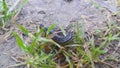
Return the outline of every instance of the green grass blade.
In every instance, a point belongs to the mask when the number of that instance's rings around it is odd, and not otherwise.
[[[7,14],[8,8],[7,4],[5,0],[3,0],[3,1],[2,5],[4,9],[3,8],[3,13],[5,16],[6,18]]]
[[[4,28],[7,21],[7,14],[8,8],[7,4],[5,0],[3,0],[2,4],[3,8],[3,16],[4,14],[2,25],[3,23],[3,26]]]
[[[23,27],[23,26],[16,23],[17,27],[23,32],[27,35],[30,33],[27,29]]]
[[[20,37],[19,35],[14,32],[12,32],[13,35],[16,39],[17,44],[22,50],[27,51],[27,47],[28,48],[26,44],[24,42]]]
[[[66,36],[66,32],[62,26],[59,26],[64,36]]]
[[[39,57],[40,62],[41,61],[46,60],[51,57],[51,54],[43,54],[43,55]]]
[[[52,24],[48,29],[46,33],[46,37],[48,38],[49,33],[54,27],[55,29],[56,24]]]
[[[76,43],[78,43],[83,44],[84,42],[84,36],[83,38],[84,34],[84,28],[83,30],[84,26],[81,28],[80,27],[78,23],[79,22],[76,22],[76,26],[75,31],[76,34],[75,39]]]
[[[82,20],[80,32],[81,32],[80,35],[84,40],[85,34],[85,27],[84,22],[85,24],[85,19],[83,17]]]
[[[64,53],[65,51],[64,55],[66,58],[67,63],[68,62],[70,67],[68,68],[73,68],[73,63],[71,63],[71,61],[68,55],[69,55],[65,50]]]

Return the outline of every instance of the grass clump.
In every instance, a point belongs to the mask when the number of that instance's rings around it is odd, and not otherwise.
[[[82,28],[78,28],[80,27],[77,22],[74,38],[72,42],[73,43],[62,45],[58,44],[55,42],[50,38],[49,37],[49,33],[55,26],[54,24],[50,26],[46,32],[44,30],[46,29],[44,28],[38,29],[36,33],[35,31],[35,34],[30,33],[29,31],[20,25],[17,24],[17,27],[26,35],[31,38],[31,43],[25,43],[25,42],[17,33],[13,32],[13,34],[16,39],[17,44],[21,49],[27,53],[27,58],[25,63],[28,67],[28,68],[32,67],[33,68],[87,68],[95,68],[95,64],[100,62],[105,63],[109,66],[113,67],[102,60],[105,58],[101,58],[99,57],[107,52],[103,49],[106,47],[109,45],[110,45],[111,41],[118,40],[119,40],[119,33],[115,34],[117,35],[111,34],[112,30],[110,30],[110,34],[108,31],[105,36],[103,32],[101,35],[97,34],[93,34],[87,37],[87,41],[85,37],[84,25]],[[44,37],[43,35],[44,31],[46,34]],[[97,43],[95,42],[100,41]],[[119,29],[118,26],[117,28]]]
[[[35,35],[30,33],[29,31],[20,25],[17,24],[17,25],[21,30],[21,31],[25,32],[23,33],[30,37],[32,41],[31,40],[31,44],[26,44],[20,36],[14,32],[13,33],[13,34],[16,39],[18,46],[24,51],[28,54],[30,55],[26,57],[28,58],[28,59],[26,63],[27,64],[35,68],[39,67],[44,68],[42,67],[49,68],[54,68],[56,64],[56,63],[52,61],[54,60],[51,60],[52,58],[55,54],[53,53],[46,53],[45,49],[45,47],[47,51],[47,45],[50,43],[54,44],[58,47],[60,48],[62,46],[60,46],[56,43],[50,39],[47,38],[47,35],[46,36],[46,38],[42,37],[42,33],[44,32],[44,28],[41,29],[37,31]],[[51,30],[54,26],[53,25],[48,29]],[[47,33],[45,33],[48,34],[48,30]]]
[[[20,11],[21,7],[27,2],[27,0],[23,0],[23,1],[19,7],[17,7],[17,6],[19,2],[19,0],[15,2],[12,6],[9,7],[7,2],[5,1],[7,0],[0,0],[0,26],[2,26],[4,28],[8,22],[11,18],[13,16],[19,11]],[[15,10],[16,7],[19,8]]]

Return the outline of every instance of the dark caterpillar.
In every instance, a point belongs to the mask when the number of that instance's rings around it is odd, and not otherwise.
[[[65,44],[69,42],[73,39],[73,32],[71,32],[69,31],[65,37],[62,32],[57,33],[56,35],[52,37],[52,40],[59,44]],[[41,24],[40,23],[40,28],[43,27],[45,28],[45,32],[46,31],[49,29],[46,27],[43,26],[45,25]],[[51,30],[49,34],[53,34],[54,33],[53,29],[52,32]]]
[[[53,40],[59,44],[65,44],[72,40],[73,36],[73,33],[71,32],[67,32],[69,33],[65,36],[62,36],[58,35],[58,34],[53,37],[52,40]]]

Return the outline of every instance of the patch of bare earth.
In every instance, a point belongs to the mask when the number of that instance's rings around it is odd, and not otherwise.
[[[56,24],[65,27],[72,23],[73,24],[75,24],[77,20],[78,21],[80,25],[83,21],[84,20],[85,25],[85,29],[88,33],[92,34],[95,31],[99,29],[101,30],[105,30],[106,28],[106,23],[108,20],[108,19],[112,20],[116,20],[110,15],[117,11],[117,5],[115,1],[116,0],[105,1],[107,0],[95,0],[97,1],[89,0],[28,0],[27,4],[23,7],[17,18],[17,22],[24,26],[25,27],[32,32],[33,31],[35,30],[37,26],[41,23],[46,24],[44,25],[48,26],[53,23],[58,23]],[[24,54],[21,49],[19,49],[15,42],[15,38],[11,36],[9,36],[10,34],[9,32],[12,30],[19,32],[17,28],[14,25],[13,27],[13,23],[11,23],[7,25],[9,27],[6,27],[7,30],[0,29],[0,68],[7,68],[8,66],[16,64],[21,62],[21,59],[19,62],[19,57],[23,55]],[[110,45],[110,46],[106,48],[107,53],[106,56],[111,56],[115,58],[118,58],[118,60],[114,61],[106,61],[111,65],[112,65],[117,68],[120,68],[120,44],[117,42]],[[96,68],[111,68],[105,64],[97,63],[96,66],[97,64]],[[15,0],[10,0],[9,2],[11,5],[14,1]],[[15,67],[18,68],[26,68],[24,67]],[[14,66],[13,68],[15,68]]]

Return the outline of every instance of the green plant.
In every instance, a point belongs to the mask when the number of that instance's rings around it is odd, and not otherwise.
[[[13,16],[19,11],[20,11],[20,10],[22,7],[27,1],[28,0],[23,0],[23,1],[19,7],[17,8],[19,9],[14,10],[17,5],[19,2],[17,1],[18,2],[14,4],[9,8],[7,3],[6,0],[0,0],[0,26],[2,26],[4,28],[7,23],[11,18]]]
[[[31,38],[31,42],[30,44],[26,44],[25,42],[17,33],[13,32],[13,34],[16,39],[17,45],[24,51],[28,54],[25,64],[27,64],[28,68],[31,66],[35,68],[54,68],[59,67],[68,68],[66,67],[73,68],[78,68],[83,67],[81,68],[90,67],[95,68],[95,63],[100,62],[104,63],[99,57],[101,55],[106,53],[104,49],[104,47],[108,47],[106,46],[110,45],[111,41],[118,40],[119,40],[119,32],[116,34],[111,34],[112,31],[110,29],[110,33],[108,32],[105,37],[104,34],[102,31],[98,31],[102,34],[94,34],[91,36],[89,36],[88,40],[85,40],[85,37],[84,23],[81,25],[84,27],[78,28],[80,27],[77,22],[76,25],[75,36],[72,43],[67,45],[60,45],[55,42],[49,38],[49,33],[55,26],[55,24],[51,25],[46,32],[46,34],[43,38],[42,35],[44,32],[44,28],[38,29],[35,33],[35,34],[30,33],[29,31],[22,26],[17,24],[16,24],[19,29],[26,35]],[[98,41],[96,38],[98,38],[102,39],[101,41],[99,40],[99,42],[96,46],[96,41]],[[117,29],[119,29],[118,26]],[[103,37],[100,36],[102,35]]]
[[[13,34],[16,39],[18,46],[24,51],[30,55],[27,57],[28,59],[26,63],[27,64],[29,65],[30,63],[30,66],[37,68],[37,67],[48,68],[49,67],[50,68],[54,68],[56,64],[56,63],[51,60],[52,58],[55,54],[53,53],[48,53],[50,54],[45,53],[44,49],[46,46],[46,44],[51,43],[57,45],[58,47],[62,47],[60,46],[56,43],[50,39],[49,40],[46,35],[46,38],[42,37],[41,36],[44,31],[44,28],[41,29],[37,31],[37,33],[35,35],[30,33],[29,31],[20,25],[17,24],[18,28],[20,28],[20,30],[30,37],[32,39],[31,44],[26,44],[19,35],[14,32],[13,33]],[[51,25],[48,29],[47,33],[48,35],[50,30],[51,31],[53,29],[54,25]]]

